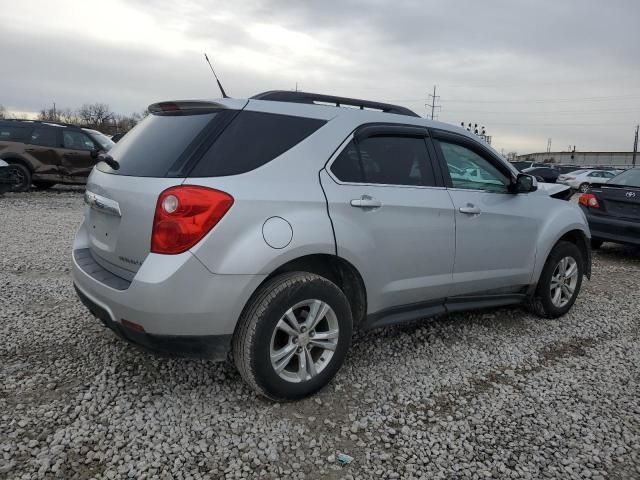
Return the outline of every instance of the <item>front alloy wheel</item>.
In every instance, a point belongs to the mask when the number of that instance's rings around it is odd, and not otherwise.
[[[578,266],[576,261],[572,256],[568,256],[561,259],[556,266],[553,272],[551,279],[550,290],[551,300],[554,306],[561,308],[568,304],[572,298],[578,281]]]
[[[539,316],[547,318],[557,318],[567,313],[575,301],[580,290],[584,273],[585,265],[581,251],[576,244],[566,241],[559,241],[550,253],[546,261],[538,282],[535,292],[529,303],[530,309]]]

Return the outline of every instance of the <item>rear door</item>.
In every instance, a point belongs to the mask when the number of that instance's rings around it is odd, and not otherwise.
[[[448,296],[452,275],[455,235],[453,205],[441,181],[441,176],[425,141],[426,129],[414,127],[388,126],[365,126],[360,129],[333,158],[321,173],[321,182],[327,198],[330,216],[334,227],[338,255],[350,261],[362,273],[367,288],[369,313],[399,306],[441,300]]]
[[[465,136],[434,131],[434,143],[443,169],[447,175],[445,179],[449,187],[448,191],[455,207],[456,230],[456,249],[451,296],[498,293],[515,293],[530,283],[535,260],[539,223],[532,209],[536,208],[534,195],[509,193],[510,170],[481,145]],[[447,173],[461,170],[468,172],[462,176]]]
[[[25,152],[31,157],[35,173],[45,175],[52,180],[59,179],[61,158],[58,151],[62,143],[61,130],[63,128],[45,125],[38,125],[32,130],[28,143],[25,147]]]
[[[96,162],[91,156],[92,151],[98,148],[91,138],[81,130],[69,129],[67,128],[62,131],[63,147],[59,152],[61,157],[60,173],[69,180],[80,180],[88,176]]]

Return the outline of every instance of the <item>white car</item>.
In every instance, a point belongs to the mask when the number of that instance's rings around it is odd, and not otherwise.
[[[607,182],[617,174],[608,170],[586,169],[581,169],[565,174],[563,174],[558,177],[557,182],[569,186],[573,189],[585,193],[589,191],[591,184],[602,184]]]

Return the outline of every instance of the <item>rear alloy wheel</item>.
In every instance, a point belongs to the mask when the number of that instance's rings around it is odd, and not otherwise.
[[[557,318],[567,313],[575,301],[580,290],[584,272],[584,261],[580,251],[576,245],[570,242],[561,241],[554,248],[547,259],[538,283],[534,296],[530,302],[530,307],[537,315],[547,318]]]
[[[327,303],[316,299],[310,299],[298,303],[286,311],[276,325],[271,340],[270,351],[271,365],[281,378],[287,381],[296,383],[306,381],[311,379],[323,371],[330,362],[336,349],[340,332],[339,326],[335,312]]]
[[[580,192],[582,193],[586,193],[590,190],[590,186],[587,182],[580,184],[579,189]]]
[[[9,174],[12,182],[11,189],[12,192],[24,192],[28,191],[31,185],[32,179],[31,171],[25,166],[19,163],[11,163],[9,166]]]
[[[324,277],[304,272],[293,272],[280,275],[266,282],[254,295],[245,308],[233,338],[233,358],[242,378],[257,392],[274,400],[296,400],[315,393],[331,380],[342,364],[350,344],[352,329],[352,318],[349,304],[343,292],[333,283]]]

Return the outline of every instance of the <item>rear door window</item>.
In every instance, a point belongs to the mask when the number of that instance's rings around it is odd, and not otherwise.
[[[58,134],[60,129],[53,127],[36,127],[32,133],[29,143],[35,145],[58,148],[60,145],[58,138]]]
[[[341,181],[351,183],[360,183],[411,186],[436,186],[433,168],[424,139],[420,138],[387,136],[374,136],[362,140],[356,145],[352,140],[331,165],[331,172]]]
[[[235,175],[253,170],[269,162],[289,150],[324,125],[327,121],[308,118],[259,112],[241,111],[224,130],[210,148],[198,162],[189,174],[190,177],[211,177]]]

